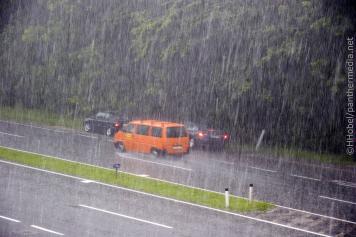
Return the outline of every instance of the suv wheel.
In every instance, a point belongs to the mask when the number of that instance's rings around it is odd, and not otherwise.
[[[84,128],[85,132],[89,132],[91,129],[90,123],[88,122],[87,121],[84,125]]]
[[[189,147],[192,148],[194,147],[195,142],[194,138],[191,138],[189,141]]]
[[[113,135],[112,134],[112,128],[108,128],[106,131],[106,135],[109,136]]]

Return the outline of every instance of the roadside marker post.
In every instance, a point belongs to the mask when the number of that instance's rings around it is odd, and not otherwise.
[[[225,188],[225,207],[228,208],[229,206],[229,192],[228,188]]]
[[[252,201],[253,197],[253,184],[250,184],[249,187],[249,197],[248,198],[250,202]]]
[[[118,164],[114,164],[113,167],[116,171],[116,178],[118,174],[118,170],[120,167],[120,163],[116,163]]]

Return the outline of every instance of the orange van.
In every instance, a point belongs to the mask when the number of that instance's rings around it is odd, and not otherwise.
[[[114,136],[114,145],[120,152],[129,151],[133,151],[145,153],[151,153],[156,156],[168,154],[185,154],[189,152],[189,138],[187,133],[183,124],[153,120],[135,120],[123,126]]]

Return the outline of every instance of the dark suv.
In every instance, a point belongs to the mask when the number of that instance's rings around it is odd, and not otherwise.
[[[193,148],[193,147],[198,148],[213,150],[222,150],[227,142],[229,141],[229,134],[221,130],[215,129],[210,129],[202,128],[206,126],[199,126],[195,123],[191,122],[185,122],[184,125],[185,123],[186,130],[189,135],[190,139],[190,147]]]
[[[121,128],[123,124],[128,123],[129,121],[128,117],[115,112],[98,112],[97,114],[87,118],[85,118],[84,123],[84,130],[87,132],[93,132],[102,134],[106,134],[108,136],[113,136],[115,132],[116,132]]]
[[[197,147],[204,149],[213,150],[222,150],[227,142],[229,141],[229,135],[225,132],[221,130],[213,129],[206,129],[202,130],[199,130],[194,137],[194,146]]]

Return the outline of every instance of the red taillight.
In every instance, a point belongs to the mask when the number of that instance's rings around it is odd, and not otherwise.
[[[226,133],[223,138],[225,139],[223,140],[227,140],[228,139],[228,135]]]
[[[114,125],[117,129],[120,125],[119,123],[115,123]]]
[[[203,137],[205,135],[201,132],[199,132],[198,135],[199,137]]]

